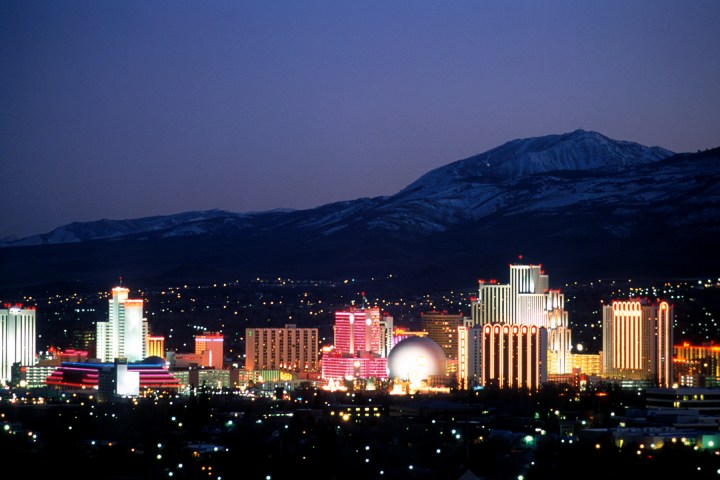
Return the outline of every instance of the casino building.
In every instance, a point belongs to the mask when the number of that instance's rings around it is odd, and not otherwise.
[[[673,382],[673,307],[664,301],[653,303],[639,300],[615,301],[603,307],[603,375],[608,378],[634,380],[647,380],[660,387],[670,387]]]
[[[4,304],[4,308],[0,309],[0,386],[11,381],[13,365],[24,366],[31,366],[35,364],[36,346],[36,313],[35,308],[25,308],[21,305]]]
[[[64,390],[70,390],[74,392],[90,394],[97,393],[99,400],[107,400],[119,396],[138,396],[150,391],[176,393],[180,386],[180,382],[170,374],[165,365],[165,361],[158,357],[149,357],[141,362],[129,363],[121,361],[109,362],[64,362],[47,377],[46,384]]]

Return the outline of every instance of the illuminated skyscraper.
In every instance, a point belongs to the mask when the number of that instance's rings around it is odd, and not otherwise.
[[[380,350],[379,352],[382,357],[387,357],[394,344],[393,331],[394,333],[393,317],[388,315],[387,313],[383,313],[380,320]]]
[[[469,329],[462,328],[462,335],[467,335],[467,366],[465,377],[461,379],[464,388],[469,388],[476,385],[519,388],[524,387],[536,391],[547,379],[547,330],[543,327],[506,324],[495,324],[477,325]]]
[[[663,300],[654,305],[640,300],[630,300],[626,301],[615,301],[603,307],[603,374],[608,377],[636,380],[649,380],[662,387],[671,386],[673,381],[672,355],[673,351],[673,334],[672,330],[673,314],[673,307]]]
[[[446,359],[451,360],[457,359],[458,353],[458,327],[463,325],[463,314],[450,314],[443,312],[433,312],[424,312],[421,317],[421,329],[428,332],[428,337],[436,342],[443,349]]]
[[[355,354],[361,352],[367,352],[375,354],[379,353],[381,349],[382,337],[380,322],[381,316],[379,308],[368,308],[364,309],[352,308],[347,310],[335,312],[334,337],[334,346],[336,351],[342,354]]]
[[[289,324],[282,328],[246,328],[246,363],[245,367],[246,371],[263,370],[288,370],[300,372],[316,372],[318,368],[319,349],[318,328],[298,328],[293,324]]]
[[[12,376],[11,371],[14,363],[18,363],[22,366],[31,366],[35,364],[36,346],[36,313],[34,308],[24,308],[20,305],[14,305],[6,304],[4,309],[0,309],[0,385],[10,381]]]
[[[220,370],[223,368],[223,360],[224,350],[223,352],[224,336],[220,333],[207,333],[209,334],[195,335],[195,354],[203,354],[203,366],[210,367]]]
[[[547,330],[547,345],[548,351],[545,356],[547,363],[545,367],[548,374],[568,374],[572,372],[571,349],[571,330],[568,325],[568,315],[564,308],[564,295],[558,290],[549,289],[549,278],[543,271],[541,265],[510,265],[510,284],[502,285],[493,280],[486,282],[480,279],[477,299],[472,302],[472,325],[502,324],[541,327]]]
[[[510,301],[511,289],[510,285],[499,285],[492,279],[489,284],[480,279],[479,284],[478,297],[472,302],[472,316],[473,324],[510,323],[511,319],[510,310]]]
[[[387,378],[387,358],[382,354],[387,348],[387,325],[381,327],[381,313],[379,308],[352,308],[335,312],[334,337],[334,347],[323,354],[321,361],[321,374],[323,379],[336,381],[351,378]]]
[[[114,287],[112,291],[112,297],[109,301],[109,320],[97,322],[97,355],[101,362],[112,362],[116,359],[125,359],[129,362],[135,362],[143,360],[146,356],[148,325],[147,321],[143,316],[143,299],[128,299],[129,289],[122,287]]]

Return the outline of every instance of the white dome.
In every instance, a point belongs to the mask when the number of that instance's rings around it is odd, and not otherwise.
[[[388,356],[387,365],[389,377],[418,384],[429,377],[435,375],[446,375],[446,358],[442,349],[435,341],[426,337],[409,337],[395,344]]]

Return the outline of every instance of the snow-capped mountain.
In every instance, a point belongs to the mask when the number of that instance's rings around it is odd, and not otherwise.
[[[12,246],[24,246],[48,244],[71,243],[102,239],[110,239],[145,232],[150,232],[177,228],[189,234],[207,233],[204,228],[192,229],[191,225],[197,225],[209,220],[220,218],[242,218],[243,215],[220,210],[208,210],[210,211],[188,212],[173,215],[157,216],[125,220],[113,220],[105,219],[89,222],[76,222],[57,228],[46,234],[35,235],[7,243]]]
[[[610,139],[596,132],[577,130],[566,134],[514,140],[484,153],[432,170],[393,196],[341,201],[306,210],[239,213],[215,210],[129,220],[105,220],[67,225],[47,234],[5,243],[5,247],[35,246],[75,243],[90,245],[102,257],[105,253],[131,244],[134,253],[151,248],[156,254],[143,260],[143,270],[169,270],[176,264],[199,264],[207,268],[294,272],[390,269],[411,271],[430,264],[443,268],[454,268],[451,262],[460,262],[464,269],[497,255],[508,255],[519,250],[535,252],[537,257],[569,262],[606,255],[626,263],[627,256],[652,262],[652,255],[671,255],[678,268],[692,260],[678,248],[694,242],[692,256],[701,255],[720,235],[720,148],[692,154],[675,154],[665,149]],[[34,248],[0,248],[0,256],[24,255]],[[172,247],[182,244],[183,256],[172,255]],[[157,249],[158,241],[171,250]]]

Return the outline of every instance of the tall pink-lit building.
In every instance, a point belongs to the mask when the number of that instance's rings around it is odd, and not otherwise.
[[[322,378],[326,380],[333,380],[337,381],[349,378],[387,378],[387,357],[382,355],[386,350],[386,330],[381,323],[381,312],[379,308],[352,308],[335,312],[334,337],[334,347],[323,353],[322,358]]]
[[[653,303],[642,300],[630,300],[626,301],[615,301],[603,307],[603,375],[610,378],[652,381],[656,386],[669,387],[673,382],[673,307],[665,301]]]
[[[361,352],[380,353],[382,342],[381,327],[380,323],[381,319],[381,313],[379,308],[357,309],[353,308],[348,310],[335,312],[334,337],[334,346],[336,351],[343,354],[355,354]]]

